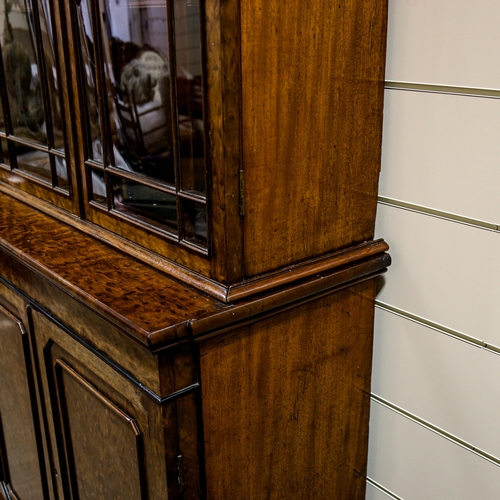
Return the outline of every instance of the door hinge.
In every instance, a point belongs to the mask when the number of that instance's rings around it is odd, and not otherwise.
[[[244,179],[243,170],[239,170],[239,212],[240,216],[244,216]]]
[[[182,455],[178,455],[177,458],[177,465],[178,477],[179,493],[183,493],[184,489],[183,468],[183,459]]]

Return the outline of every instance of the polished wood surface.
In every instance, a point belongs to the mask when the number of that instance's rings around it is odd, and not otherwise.
[[[219,310],[224,306],[219,302],[176,281],[148,266],[97,241],[90,239],[78,231],[38,212],[15,200],[0,197],[0,230],[3,247],[9,249],[12,254],[23,257],[28,266],[47,276],[64,289],[73,293],[89,306],[99,308],[103,314],[115,320],[143,342],[148,343],[150,334],[157,332],[161,335],[161,330],[168,327],[170,336],[183,336],[186,321]]]
[[[40,374],[47,416],[53,465],[54,481],[59,497],[64,499],[91,498],[147,498],[159,500],[167,497],[166,455],[177,456],[178,450],[165,449],[161,438],[164,428],[160,408],[154,400],[146,396],[139,386],[133,383],[111,365],[69,335],[43,313],[33,311],[33,329],[36,336],[36,347],[38,356],[41,361]]]
[[[121,410],[63,361],[57,359],[56,366],[57,388],[63,417],[62,424],[66,442],[71,443],[75,496],[81,499],[110,498],[129,500],[141,499],[144,487],[141,480],[142,472],[139,460],[142,454],[141,445],[141,433],[134,419]],[[120,466],[116,467],[117,454],[120,458]]]
[[[233,302],[259,294],[285,284],[290,284],[294,282],[357,260],[376,253],[388,250],[388,246],[381,240],[373,242],[369,241],[313,259],[283,268],[277,271],[263,274],[259,276],[229,285],[225,285],[206,278],[186,268],[179,268],[171,262],[154,255],[139,247],[130,248],[130,244],[113,236],[104,236],[99,228],[82,220],[76,219],[60,212],[55,213],[53,208],[44,206],[42,210],[47,211],[57,219],[73,226],[83,233],[105,242],[117,249],[131,255],[176,279],[222,302]],[[40,208],[40,201],[32,197],[28,197],[25,192],[22,196],[13,191],[0,185],[0,191],[18,200]],[[7,198],[5,202],[10,203]]]
[[[22,189],[24,194],[28,195],[33,195],[38,198],[48,201],[50,204],[68,211],[71,211],[74,202],[66,195],[59,193],[55,193],[45,185],[27,174],[23,174],[22,172],[14,172],[0,167],[0,180],[4,183],[14,185],[16,190],[18,189]]]
[[[83,303],[70,299],[68,293],[49,281],[41,279],[37,273],[26,268],[13,258],[0,252],[0,304],[3,297],[8,297],[12,301],[16,296],[14,287],[4,279],[9,279],[36,303],[45,305],[48,311],[61,322],[72,327],[71,331],[85,340],[103,355],[111,359],[119,359],[120,363],[124,370],[159,396],[163,396],[158,378],[158,360],[154,358],[146,347],[124,333],[124,331],[103,318],[97,311],[92,311]],[[24,314],[26,303],[15,309]],[[13,310],[10,304],[6,303],[5,307],[9,310]]]
[[[207,252],[189,249],[151,225],[132,222],[115,210],[108,211],[86,201],[89,197],[83,125],[85,121],[85,95],[81,84],[74,6],[71,2],[56,2],[54,23],[58,37],[68,41],[58,53],[68,136],[68,163],[72,172],[73,195],[66,200],[63,194],[55,191],[43,194],[43,187],[2,168],[0,174],[11,193],[32,198],[31,203],[61,219],[73,219],[73,224],[93,235],[217,298],[228,297],[228,288],[268,272],[275,271],[372,239],[380,154],[387,1],[350,0],[337,4],[315,1],[307,4],[296,0],[285,3],[275,0],[251,4],[247,2],[211,0],[203,4],[203,29],[205,69],[206,123],[209,163],[208,190],[207,195],[209,239]]]
[[[3,463],[5,487],[22,500],[37,500],[44,497],[47,493],[47,485],[43,483],[45,471],[41,471],[43,464],[42,452],[40,448],[39,424],[36,403],[34,396],[34,384],[26,330],[21,321],[0,305],[0,449],[1,459]]]
[[[215,500],[223,498],[280,499],[363,499],[369,411],[370,366],[372,343],[373,298],[374,284],[372,280],[252,325],[239,329],[222,338],[218,337],[200,344],[207,477],[213,478],[208,484],[207,498]]]
[[[177,281],[142,263],[98,241],[93,240],[71,227],[63,224],[15,200],[0,196],[0,252],[5,251],[6,257],[0,267],[3,275],[14,282],[22,278],[22,274],[13,272],[12,265],[5,265],[9,255],[19,258],[28,268],[47,277],[55,284],[68,292],[88,307],[95,308],[101,314],[144,344],[156,348],[187,336],[191,330],[197,335],[285,305],[330,288],[336,287],[361,277],[375,276],[389,265],[390,259],[384,252],[388,247],[382,242],[355,249],[350,253],[342,252],[325,266],[311,267],[316,273],[303,284],[299,281],[288,288],[274,292],[273,278],[264,277],[269,282],[264,289],[271,289],[267,295],[249,298],[239,304],[225,304]],[[276,286],[286,284],[281,276],[276,275]],[[21,288],[32,286],[28,280],[23,284]],[[301,278],[300,270],[307,269],[307,265],[297,270]],[[10,224],[15,217],[16,225]],[[310,269],[304,276],[309,277]]]
[[[212,278],[225,284],[239,282],[244,278],[243,261],[243,219],[240,214],[240,176],[242,148],[241,126],[240,49],[240,6],[238,0],[213,0],[205,3],[207,51],[207,64],[210,69],[207,73],[207,90],[211,163],[211,204],[218,208],[212,211],[211,218],[212,244],[210,249],[212,253]]]
[[[242,106],[243,166],[245,174],[245,209],[244,242],[245,276],[249,277],[337,249],[372,239],[381,148],[384,61],[387,1],[348,0],[343,2],[258,0],[241,4],[242,43]]]
[[[78,26],[77,8],[90,6],[93,25],[101,29],[111,21],[97,11],[110,3],[50,1],[59,70],[70,194],[54,186],[0,164],[0,498],[7,500],[79,500],[100,498],[154,500],[312,499],[361,500],[365,492],[375,280],[391,263],[386,242],[373,240],[380,153],[387,0],[348,0],[337,2],[286,0],[207,0],[199,3],[200,22],[194,30],[202,42],[201,64],[204,124],[208,173],[203,194],[184,186],[191,173],[173,183],[165,176],[151,179],[139,171],[119,171],[94,153],[94,136],[88,139],[86,108],[96,99],[103,125],[94,122],[104,153],[112,151],[117,131],[105,97],[118,91],[102,66],[110,40],[94,31],[91,43]],[[106,197],[92,201],[91,169],[104,173],[107,168],[115,176],[176,196],[178,235],[139,215],[157,213],[152,199],[126,214],[111,199],[136,195],[105,181]],[[180,208],[187,198],[207,207],[208,242],[196,245],[188,238],[200,229]],[[171,1],[162,13],[171,43],[177,37],[176,8],[185,2]],[[82,58],[100,86],[100,94],[89,97]],[[173,123],[178,126],[176,82],[170,85]],[[0,129],[1,140],[19,144],[6,125]],[[168,65],[172,77],[177,48],[170,44]],[[0,96],[6,110],[5,81],[0,63]],[[137,4],[138,28],[147,20]],[[174,144],[174,157],[180,155],[180,144]],[[82,38],[89,52],[82,52]]]
[[[241,323],[253,322],[260,317],[275,313],[285,307],[295,307],[302,302],[307,302],[312,298],[321,294],[328,294],[359,282],[372,279],[386,271],[385,267],[391,263],[388,255],[384,254],[351,267],[344,268],[325,276],[319,275],[307,282],[297,286],[283,289],[259,299],[236,305],[217,314],[190,322],[190,330],[196,338],[219,333],[221,328],[227,327],[232,328]]]
[[[351,264],[387,251],[390,247],[382,240],[376,240],[349,247],[347,250],[342,250],[317,259],[305,261],[297,265],[288,267],[283,269],[278,272],[264,274],[254,279],[229,287],[228,298],[231,302],[250,297],[258,293],[263,293],[278,287],[292,284],[312,277],[321,273],[328,273],[347,264]]]
[[[169,489],[169,496],[175,498],[180,489],[184,500],[203,498],[202,471],[202,440],[201,421],[199,413],[199,397],[197,392],[192,392],[180,397],[172,404],[162,406],[163,420],[166,424],[164,433],[166,446],[172,450],[175,446],[180,452],[175,456],[167,457],[168,462],[167,467],[170,474],[175,474],[174,482],[181,483],[177,489],[173,488]],[[162,372],[161,379],[163,393],[172,394],[199,383],[197,353],[192,344],[185,344],[177,349],[167,350],[160,354]]]
[[[186,334],[169,343],[149,346],[159,352],[155,355],[125,335],[127,323],[119,324],[97,300],[68,287],[69,273],[63,281],[36,265],[40,231],[26,233],[30,242],[17,253],[5,232],[0,240],[0,291],[5,298],[16,293],[7,279],[37,300],[33,303],[31,337],[40,367],[41,393],[49,438],[43,449],[53,475],[47,479],[66,498],[75,498],[80,489],[95,497],[113,487],[132,499],[143,492],[147,484],[147,498],[186,498],[233,498],[233,490],[239,498],[304,498],[304,491],[325,491],[340,498],[360,498],[363,487],[363,469],[366,458],[367,404],[362,402],[369,383],[374,290],[374,278],[390,263],[382,241],[354,252],[356,258],[350,260],[345,252],[338,257],[344,264],[311,277],[307,271],[304,280],[277,288],[259,297],[234,304],[219,303],[220,308],[185,322]],[[94,287],[105,286],[111,276],[120,270],[118,252],[107,248],[107,274],[95,276]],[[68,247],[61,245],[58,250],[68,250],[61,262],[72,262],[75,274],[82,269]],[[269,465],[269,458],[261,453],[273,453],[274,458],[262,484],[260,463]],[[44,245],[46,263],[57,256],[56,246]],[[322,481],[310,479],[323,467],[333,467],[321,473]],[[299,448],[307,460],[295,462]],[[83,259],[81,266],[93,266],[92,259]],[[267,425],[278,439],[271,443]],[[128,470],[127,480],[120,479],[121,470]],[[22,310],[22,301],[10,310]],[[91,484],[86,481],[89,476],[98,478]],[[93,470],[99,460],[106,465]],[[61,315],[68,327],[60,324]],[[127,263],[133,259],[122,254]],[[159,278],[161,273],[149,268]]]

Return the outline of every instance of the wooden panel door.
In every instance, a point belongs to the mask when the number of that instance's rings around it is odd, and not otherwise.
[[[6,309],[0,305],[0,468],[0,494],[9,494],[20,500],[37,500],[48,498],[47,485],[42,472],[44,465],[40,436],[38,417],[27,334],[22,322]]]
[[[38,354],[41,360],[41,376],[46,402],[52,446],[58,452],[54,454],[55,477],[60,498],[67,500],[83,500],[111,498],[115,500],[167,499],[167,479],[166,462],[171,455],[176,455],[177,450],[165,450],[167,439],[164,435],[166,426],[162,421],[162,408],[114,363],[90,349],[75,335],[59,326],[40,312],[33,311],[33,321]]]
[[[134,418],[122,410],[64,361],[60,358],[55,361],[56,380],[55,385],[60,411],[62,436],[70,473],[70,480],[74,498],[86,499],[103,498],[114,498],[118,500],[139,500],[144,498],[145,484],[141,462],[142,454],[142,435]]]

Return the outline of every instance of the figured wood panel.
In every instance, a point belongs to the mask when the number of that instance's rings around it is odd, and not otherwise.
[[[140,439],[140,432],[135,421],[97,390],[63,361],[58,360],[56,368],[59,399],[62,411],[67,451],[72,450],[69,459],[74,491],[74,498],[84,499],[111,498],[118,500],[138,500],[143,498],[143,478],[140,468],[140,457],[142,453]]]
[[[218,311],[225,307],[220,302],[188,286],[109,246],[90,237],[71,227],[46,216],[7,196],[0,196],[0,223],[1,243],[28,265],[76,297],[85,304],[142,342],[148,344],[151,333],[165,332],[166,340],[185,334],[185,325],[188,320]],[[0,269],[4,275],[16,285],[21,275],[13,274],[9,268],[5,268],[0,258]]]
[[[0,447],[0,451],[6,454],[3,458],[7,486],[13,490],[20,500],[39,500],[45,497],[40,466],[40,456],[34,427],[39,423],[34,417],[34,412],[30,387],[32,383],[31,374],[29,370],[30,361],[26,334],[20,321],[0,306],[0,440],[4,440]]]
[[[59,497],[68,500],[72,498],[147,498],[151,500],[164,500],[167,496],[166,454],[177,455],[177,450],[166,450],[163,440],[164,429],[168,423],[162,421],[162,408],[137,385],[127,378],[104,358],[99,357],[40,311],[33,311],[33,325],[37,341],[36,345],[39,358],[43,360],[40,372],[44,391],[50,440],[54,455],[54,467]],[[116,489],[110,496],[106,494],[113,485]],[[123,483],[123,469],[129,474]],[[63,370],[62,365],[67,365],[73,372]],[[137,486],[129,484],[137,479]]]
[[[106,321],[94,311],[90,311],[85,305],[68,296],[66,292],[56,285],[38,277],[34,272],[26,269],[15,260],[5,255],[0,255],[0,274],[9,274],[9,278],[14,280],[18,286],[36,302],[45,306],[64,323],[71,324],[73,329],[83,338],[90,343],[102,353],[119,362],[122,367],[157,394],[161,395],[158,378],[158,366],[157,359],[150,354],[148,350],[131,338],[124,335],[120,329]],[[4,296],[14,299],[12,293],[8,294],[8,289],[0,283],[0,302]],[[14,310],[11,307],[7,305],[7,309]]]
[[[257,0],[241,2],[242,104],[243,167],[245,182],[245,209],[244,234],[245,277],[249,277],[359,242],[372,240],[380,159],[384,67],[385,63],[386,1],[366,0],[314,1],[292,0]]]
[[[369,394],[372,342],[374,279],[246,327],[241,328],[228,335],[214,338],[200,344],[203,409],[208,499],[235,498],[256,499],[344,499],[355,500],[364,498],[369,409]]]

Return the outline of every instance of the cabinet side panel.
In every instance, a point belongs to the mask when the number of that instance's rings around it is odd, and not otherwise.
[[[244,233],[245,277],[249,277],[373,238],[377,187],[380,159],[386,28],[386,1],[348,0],[340,2],[257,0],[241,3],[243,168],[245,181],[245,210]]]
[[[0,305],[0,440],[4,440],[1,446],[7,456],[3,457],[7,483],[22,500],[37,500],[44,498],[44,494],[40,469],[40,457],[38,452],[30,386],[31,381],[28,372],[30,360],[27,354],[27,337],[20,323],[4,309]]]
[[[371,280],[237,330],[227,336],[214,338],[200,344],[204,428],[208,499],[213,500],[221,498],[274,499],[292,498],[337,499],[364,499],[369,409],[369,397],[372,342],[374,282]]]

